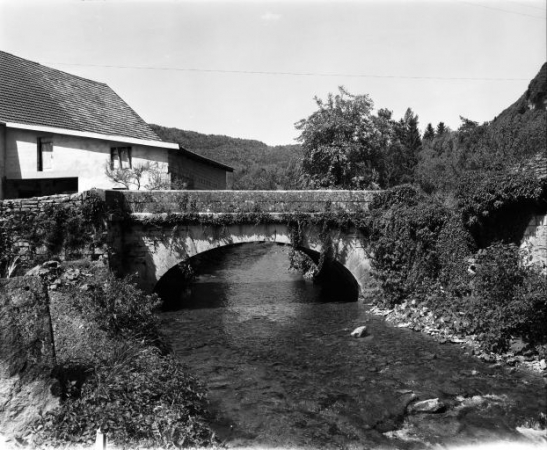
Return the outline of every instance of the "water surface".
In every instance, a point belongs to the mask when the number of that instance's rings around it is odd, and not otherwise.
[[[227,446],[359,449],[380,448],[411,449],[499,440],[522,440],[515,428],[535,419],[546,409],[545,385],[541,377],[521,372],[509,373],[506,369],[478,361],[455,344],[441,344],[422,334],[390,326],[381,319],[367,313],[368,307],[361,302],[347,302],[338,289],[325,290],[288,269],[288,247],[265,244],[247,244],[210,253],[198,266],[200,276],[185,295],[184,309],[161,314],[165,329],[172,340],[176,354],[208,387],[217,435]],[[408,414],[407,404],[438,397],[446,407],[444,412],[433,414]],[[361,340],[349,337],[353,328],[366,324],[370,334]]]

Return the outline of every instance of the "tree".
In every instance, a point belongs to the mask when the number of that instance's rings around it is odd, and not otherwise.
[[[127,189],[131,189],[132,186],[139,190],[143,187],[148,190],[154,190],[171,189],[171,184],[165,173],[162,172],[158,164],[149,162],[129,168],[112,168],[109,160],[105,164],[105,174],[109,179],[115,183],[120,184]]]
[[[418,161],[418,154],[421,150],[422,144],[420,133],[418,129],[418,118],[409,107],[403,118],[398,121],[392,120],[392,112],[386,109],[380,109],[373,120],[379,133],[379,145],[380,149],[379,166],[379,183],[381,187],[390,187],[405,183],[411,183],[414,179],[414,171]]]
[[[298,139],[302,143],[303,151],[302,167],[304,178],[309,186],[315,188],[335,188],[360,189],[373,187],[379,178],[380,160],[380,134],[372,117],[373,101],[366,95],[352,95],[340,86],[338,95],[329,94],[326,101],[315,98],[318,109],[307,118],[296,122],[295,127],[302,132]]]
[[[437,124],[436,135],[439,136],[440,136],[448,131],[447,127],[445,126],[444,122],[439,122],[438,126]]]
[[[435,136],[435,131],[430,122],[427,126],[423,136],[423,141],[433,139]]]
[[[422,147],[422,141],[418,127],[418,116],[414,114],[411,108],[407,108],[404,118],[401,121],[401,131],[402,133],[401,140],[405,150],[404,159],[404,177],[399,181],[403,183],[411,183],[414,179],[414,171],[418,161],[418,155]]]
[[[414,114],[411,108],[408,108],[405,113],[404,117],[401,121],[404,128],[404,144],[410,152],[415,153],[419,152],[422,145],[422,141],[418,127],[418,116]]]

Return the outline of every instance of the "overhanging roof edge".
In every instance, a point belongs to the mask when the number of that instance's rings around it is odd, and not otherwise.
[[[179,144],[160,141],[142,139],[123,136],[103,134],[101,133],[86,132],[47,126],[35,125],[10,122],[5,122],[6,127],[11,128],[21,129],[66,135],[93,139],[97,139],[139,145],[157,147],[161,148],[179,150]]]

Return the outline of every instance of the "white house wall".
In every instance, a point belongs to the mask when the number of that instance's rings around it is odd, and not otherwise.
[[[6,128],[4,124],[0,124],[0,199],[4,198],[4,188],[5,166],[5,140]]]
[[[54,134],[41,133],[36,131],[6,128],[6,166],[5,175],[7,179],[17,180],[26,179],[63,178],[78,177],[78,190],[83,191],[93,188],[110,188],[121,187],[107,178],[105,174],[105,166],[110,160],[110,148],[115,147],[125,147],[127,144],[104,140]],[[149,162],[157,162],[162,173],[168,173],[168,153],[166,149],[132,144],[131,149],[132,163],[133,167]],[[52,138],[53,144],[53,161],[51,170],[37,171],[37,143],[39,138]],[[148,183],[145,178],[143,184]]]

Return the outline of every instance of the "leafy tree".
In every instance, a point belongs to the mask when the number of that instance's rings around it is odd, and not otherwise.
[[[302,168],[307,184],[314,188],[333,188],[360,189],[373,187],[379,179],[380,159],[380,134],[372,117],[373,101],[366,95],[352,95],[340,86],[338,95],[329,94],[326,101],[315,98],[318,109],[307,118],[299,121],[294,125],[302,132],[298,139],[302,144],[304,153],[302,163]]]

